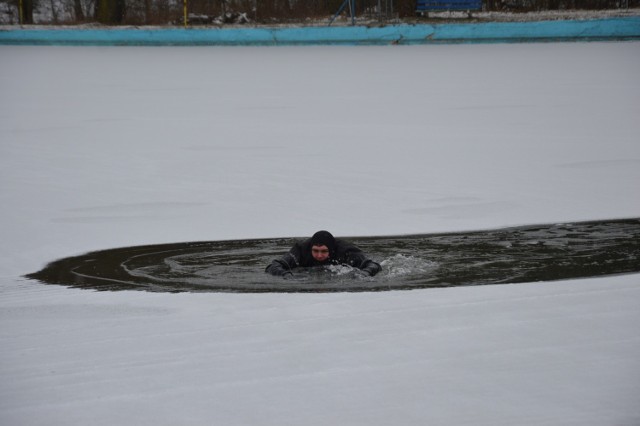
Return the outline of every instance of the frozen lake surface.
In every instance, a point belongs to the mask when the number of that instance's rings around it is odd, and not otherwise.
[[[541,240],[530,224],[556,224],[543,233],[554,244],[492,245],[495,254],[544,249],[555,259],[580,264],[580,256],[562,257],[572,241],[580,254],[593,233],[574,234],[562,224],[640,217],[640,42],[362,47],[220,48],[56,48],[0,46],[0,424],[5,425],[400,425],[640,425],[640,275],[636,273],[556,281],[376,292],[262,293],[99,291],[44,284],[23,275],[41,270],[51,261],[122,248],[167,245],[188,246],[188,242],[268,241],[254,260],[255,279],[270,284],[262,263],[286,250],[293,237],[309,236],[321,228],[359,242],[384,261],[389,272],[413,256],[412,268],[424,267],[437,275],[438,265],[395,240],[391,248],[375,242],[400,235],[428,236],[410,243],[438,258],[442,266],[457,257],[472,257],[469,274],[492,274],[484,259],[455,235],[486,229],[496,237],[508,227],[517,242]],[[190,265],[216,257],[215,242],[194,258],[163,256],[126,264],[137,277],[160,285],[166,263],[194,278]],[[576,273],[598,274],[606,268],[581,264]],[[602,261],[619,259],[607,247]],[[526,227],[521,241],[514,229]]]

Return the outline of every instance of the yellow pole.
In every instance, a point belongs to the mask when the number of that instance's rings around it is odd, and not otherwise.
[[[24,20],[23,13],[23,0],[19,0],[19,6],[18,4],[19,10],[19,24],[22,25],[23,25]]]
[[[183,6],[184,22],[184,26],[186,29],[188,25],[188,21],[187,4],[188,0],[183,0]]]

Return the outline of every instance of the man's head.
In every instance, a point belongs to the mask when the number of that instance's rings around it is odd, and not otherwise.
[[[314,234],[311,239],[311,253],[314,259],[319,262],[325,262],[331,258],[335,252],[336,242],[335,244],[335,239],[332,234],[326,231],[319,231]]]

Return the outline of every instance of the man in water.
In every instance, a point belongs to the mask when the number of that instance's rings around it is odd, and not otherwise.
[[[288,253],[272,262],[265,271],[276,276],[289,277],[293,275],[292,270],[296,267],[307,267],[344,264],[359,269],[363,275],[372,276],[378,273],[382,269],[379,264],[371,260],[357,247],[343,240],[334,238],[332,234],[326,231],[319,231],[310,238],[295,244]]]

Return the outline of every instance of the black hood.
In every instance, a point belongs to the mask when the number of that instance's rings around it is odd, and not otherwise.
[[[311,239],[311,246],[320,246],[324,245],[328,248],[332,257],[334,256],[336,249],[336,241],[332,234],[327,231],[319,231],[314,234]]]

